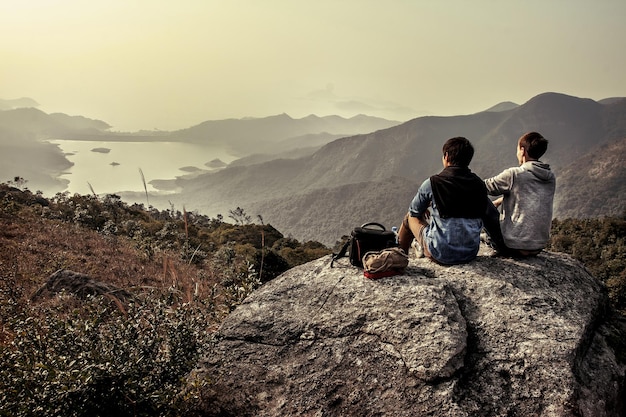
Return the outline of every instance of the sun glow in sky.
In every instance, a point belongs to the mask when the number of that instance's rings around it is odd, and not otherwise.
[[[179,0],[0,0],[0,99],[32,98],[40,104],[40,110],[100,119],[112,125],[114,131],[171,130],[189,127],[207,120],[268,116],[283,113],[299,118],[310,114],[352,116],[360,113],[403,121],[423,115],[474,114],[505,100],[522,104],[539,93],[551,91],[595,99],[626,95],[626,2],[622,0],[538,0],[516,1],[476,0]]]

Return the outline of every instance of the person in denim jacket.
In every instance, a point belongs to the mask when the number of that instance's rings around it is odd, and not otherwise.
[[[480,233],[483,226],[482,217],[486,214],[488,199],[487,190],[483,181],[468,168],[474,154],[474,149],[470,141],[463,137],[457,137],[447,140],[443,146],[442,162],[444,169],[438,174],[432,176],[424,181],[410,204],[409,209],[398,232],[398,245],[407,253],[414,238],[420,246],[425,256],[441,264],[456,264],[469,262],[476,258],[480,243]]]

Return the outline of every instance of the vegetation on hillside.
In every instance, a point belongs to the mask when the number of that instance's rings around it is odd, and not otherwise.
[[[200,356],[208,352],[212,332],[220,321],[256,287],[294,266],[328,254],[330,250],[316,242],[302,243],[284,236],[260,217],[252,224],[252,218],[241,208],[231,209],[229,216],[235,224],[225,222],[222,216],[211,218],[184,209],[161,211],[138,204],[127,205],[116,195],[97,196],[60,193],[51,198],[24,189],[25,181],[16,177],[10,184],[0,184],[0,416],[48,415],[52,416],[145,415],[178,415],[193,405],[197,392],[184,381]],[[132,297],[124,299],[108,294],[83,298],[67,291],[35,299],[31,298],[58,269],[75,271],[128,292]]]
[[[604,216],[619,216],[625,212],[626,208],[626,166],[623,162],[626,158],[626,136],[620,139],[604,143],[576,160],[558,172],[558,190],[555,199],[555,212],[561,218],[594,218]]]
[[[589,219],[577,219],[553,220],[549,250],[567,253],[582,262],[593,275],[605,283],[609,291],[609,296],[614,307],[619,311],[626,315],[626,211],[621,217],[608,217]]]
[[[330,250],[317,242],[301,242],[283,235],[258,216],[254,218],[238,206],[228,213],[229,223],[221,216],[211,218],[183,209],[158,210],[138,204],[127,205],[118,196],[74,195],[60,193],[51,198],[27,190],[21,177],[0,185],[0,416],[48,415],[53,416],[153,416],[186,415],[199,402],[202,385],[211,381],[191,381],[189,374],[202,354],[210,354],[211,335],[223,318],[255,288],[290,268],[328,254]],[[553,222],[550,250],[570,253],[606,284],[615,309],[626,312],[626,212],[623,216],[589,220],[557,220]],[[112,293],[85,297],[68,291],[32,298],[54,272],[60,270],[73,270],[128,292],[131,297],[121,298]]]

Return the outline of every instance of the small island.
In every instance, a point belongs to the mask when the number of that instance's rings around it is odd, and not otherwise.
[[[212,161],[206,163],[205,166],[206,166],[213,169],[226,167],[224,166],[228,165],[222,161],[221,160],[216,158],[217,159],[210,160]]]
[[[187,166],[179,168],[179,170],[186,172],[192,173],[195,172],[201,171],[201,169],[197,167],[193,166]]]
[[[90,150],[93,152],[95,152],[107,154],[111,151],[111,149],[102,147],[98,147],[100,148],[94,148]]]

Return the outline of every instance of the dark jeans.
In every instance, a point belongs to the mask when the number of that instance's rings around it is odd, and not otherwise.
[[[498,252],[504,253],[509,251],[504,242],[501,230],[499,218],[500,214],[498,210],[489,198],[488,200],[487,208],[483,219],[483,226],[491,241],[492,248]]]

